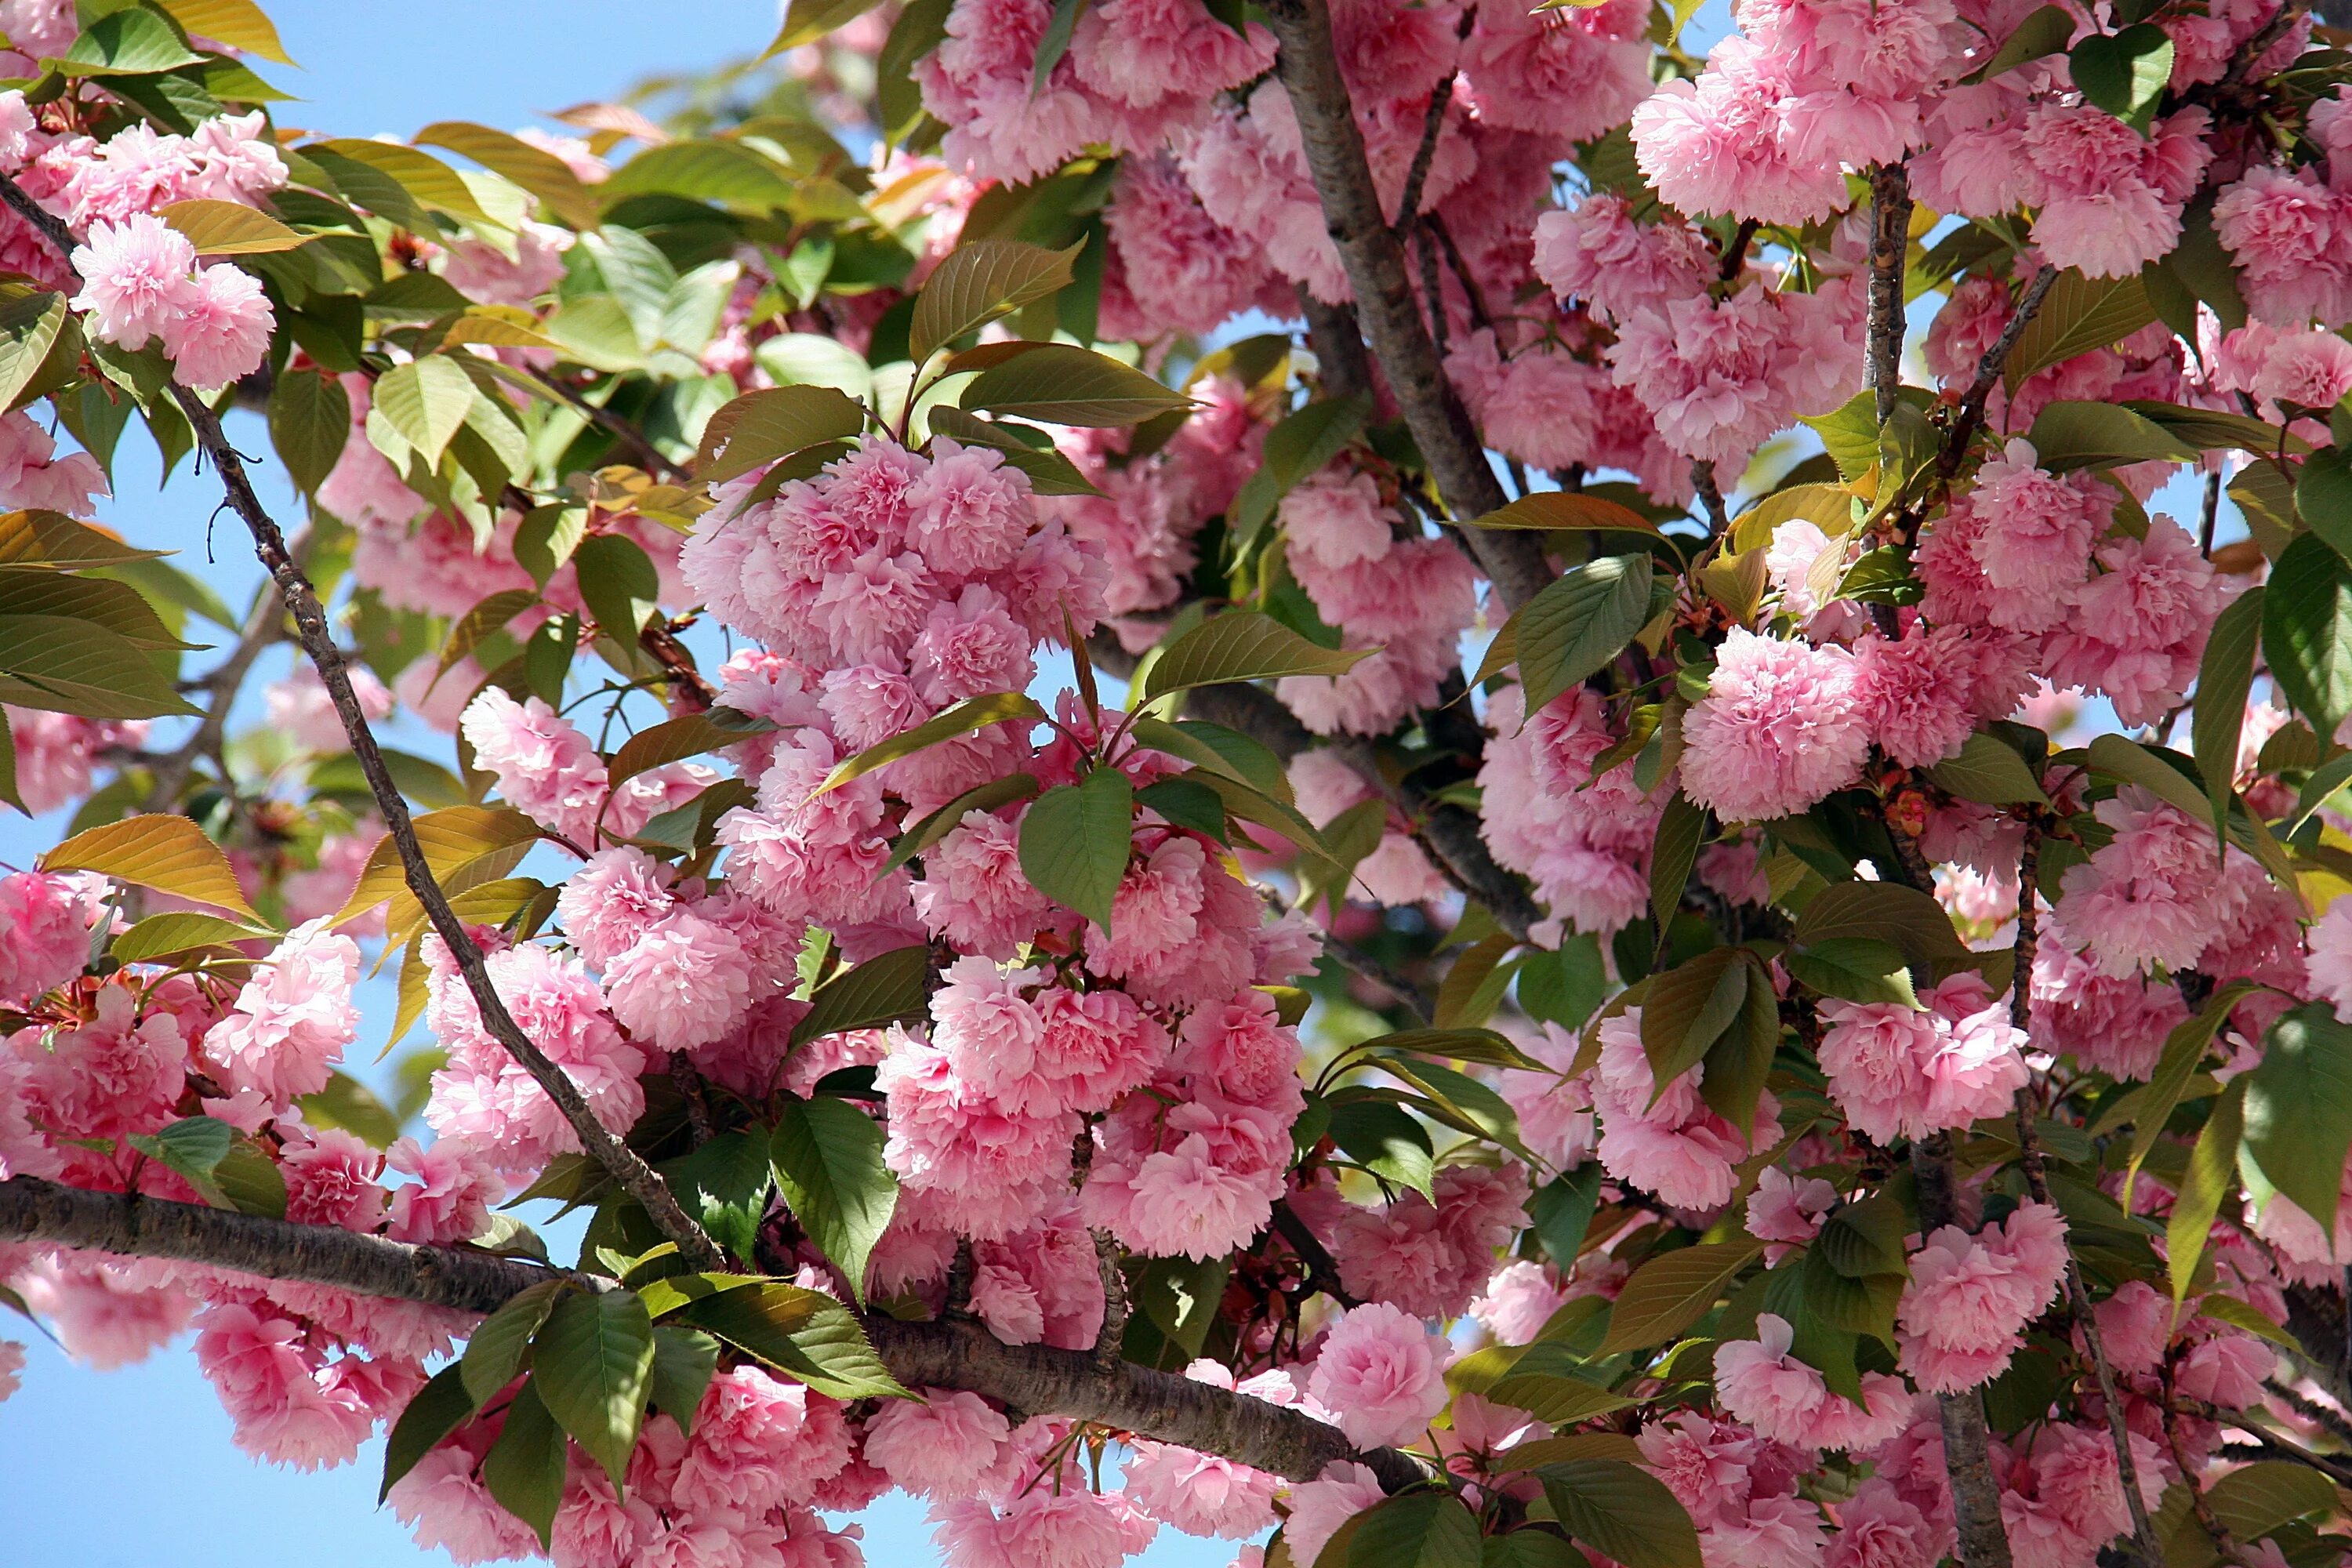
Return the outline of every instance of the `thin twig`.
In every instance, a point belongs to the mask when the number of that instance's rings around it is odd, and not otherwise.
[[[152,768],[152,781],[142,809],[149,813],[165,812],[174,805],[198,759],[211,754],[219,747],[236,698],[261,654],[284,637],[285,607],[275,593],[265,587],[257,592],[238,640],[229,656],[205,677],[201,687],[208,696],[204,718],[180,747],[154,761]],[[298,532],[288,547],[299,562],[307,556],[310,531],[306,528]]]
[[[660,452],[633,423],[604,406],[590,401],[581,391],[556,378],[546,377],[541,381],[593,424],[607,432],[637,457],[640,468],[674,485],[689,486],[695,482],[692,473]]]
[[[448,951],[475,1001],[486,1030],[526,1069],[557,1107],[591,1158],[646,1209],[655,1226],[697,1269],[723,1268],[725,1256],[679,1205],[661,1176],[598,1119],[576,1083],[520,1028],[492,984],[480,949],[440,888],[416,835],[411,814],[362,710],[320,598],[247,477],[243,458],[227,440],[213,410],[191,391],[173,381],[166,388],[218,474],[230,507],[247,525],[258,556],[295,623],[299,641],[319,671],[401,860],[406,884]],[[69,258],[73,246],[72,233],[13,180],[0,174],[0,197]]]
[[[1457,72],[1450,69],[1433,89],[1425,113],[1422,136],[1402,188],[1391,231],[1401,237],[1412,226],[1419,211],[1423,189],[1444,127],[1445,114],[1451,104]]]
[[[1959,410],[1950,426],[1938,469],[1947,477],[1957,472],[1977,431],[1982,426],[1992,388],[2000,381],[2007,361],[2039,310],[2058,275],[2057,268],[2044,263],[2029,282],[2014,311],[1998,337],[1980,358],[1974,378],[1964,393]]]

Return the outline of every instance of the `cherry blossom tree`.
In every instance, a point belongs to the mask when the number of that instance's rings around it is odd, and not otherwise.
[[[247,1453],[310,1470],[387,1432],[384,1504],[460,1564],[547,1556],[562,1568],[849,1568],[858,1511],[894,1488],[919,1496],[955,1568],[1110,1568],[1165,1529],[1232,1542],[1247,1568],[2320,1568],[2352,1546],[2352,44],[2279,0],[1751,0],[1702,56],[1685,6],[1469,0],[795,0],[767,53],[696,89],[564,110],[557,132],[437,122],[404,141],[310,137],[273,121],[279,39],[253,0],[0,0],[1,797],[70,827],[0,891],[0,1299],[101,1368],[193,1339]],[[243,614],[103,523],[115,452],[131,425],[215,479],[269,575]],[[403,1102],[354,1077],[362,972],[396,973]],[[248,728],[239,695],[284,642],[302,656]],[[385,750],[373,728],[392,718],[455,739],[436,758]],[[268,463],[302,504],[275,516],[247,475]]]

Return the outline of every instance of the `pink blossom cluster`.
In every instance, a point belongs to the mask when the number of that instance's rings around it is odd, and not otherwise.
[[[1910,1277],[1895,1310],[1901,1369],[1925,1392],[1954,1393],[1989,1381],[2007,1369],[2025,1325],[2051,1303],[2067,1265],[2066,1224],[2053,1207],[2031,1201],[2018,1207],[1999,1226],[1988,1226],[1972,1235],[1959,1226],[1945,1226],[1930,1235],[1910,1259]]]
[[[1318,734],[1386,732],[1411,712],[1435,702],[1443,678],[1459,668],[1458,638],[1475,616],[1475,574],[1462,551],[1445,540],[1423,536],[1382,500],[1373,478],[1341,462],[1303,481],[1283,499],[1278,509],[1291,573],[1347,647],[1378,649],[1339,677],[1290,676],[1276,682],[1276,694]]]
[[[1921,1010],[1898,1003],[1822,1002],[1819,1010],[1826,1026],[1817,1054],[1833,1098],[1853,1128],[1881,1144],[1961,1127],[2005,1110],[2031,1076],[2020,1049],[2024,1037],[2010,1024],[2008,1000],[1992,995],[1980,973],[1963,970],[1921,994]]]
[[[139,211],[118,221],[100,220],[90,226],[87,242],[75,249],[71,258],[83,287],[71,304],[89,313],[92,333],[103,341],[136,351],[158,337],[184,384],[210,389],[236,382],[261,366],[276,321],[259,279],[227,263],[199,268],[194,242],[159,218]]]
[[[1621,759],[1595,778],[1592,767],[1617,742],[1598,694],[1580,687],[1564,693],[1522,723],[1523,689],[1514,687],[1497,694],[1488,710],[1497,735],[1488,742],[1480,773],[1485,837],[1499,864],[1528,876],[1558,924],[1576,931],[1611,934],[1645,913],[1649,901],[1649,858],[1660,812],[1672,791],[1663,783],[1644,792],[1635,782],[1632,758]]]
[[[1895,1436],[1909,1418],[1910,1396],[1900,1377],[1870,1372],[1861,1375],[1862,1402],[1831,1391],[1821,1371],[1790,1353],[1795,1333],[1788,1320],[1767,1311],[1758,1316],[1756,1338],[1727,1340],[1717,1350],[1716,1363],[1717,1400],[1729,1415],[1753,1429],[1759,1437],[1801,1450],[1872,1448]]]
[[[2247,307],[2263,323],[2289,330],[2315,321],[2331,330],[2352,319],[2352,125],[2341,88],[2310,110],[2310,138],[2325,154],[2319,162],[2288,168],[2257,161],[2219,194],[2213,210],[2215,232],[2236,259]]]
[[[1591,1094],[1601,1129],[1597,1152],[1610,1176],[1653,1194],[1672,1208],[1700,1214],[1721,1207],[1733,1196],[1736,1166],[1758,1148],[1770,1146],[1779,1104],[1769,1091],[1760,1092],[1754,1120],[1755,1143],[1699,1095],[1705,1065],[1695,1066],[1658,1089],[1641,1039],[1641,1008],[1634,1007],[1602,1020],[1599,1026],[1600,1057],[1591,1074]]]

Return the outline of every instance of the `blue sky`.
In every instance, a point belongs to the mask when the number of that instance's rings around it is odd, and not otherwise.
[[[11,1563],[74,1563],[81,1568],[241,1568],[292,1544],[347,1568],[407,1568],[447,1559],[417,1551],[394,1516],[375,1508],[380,1444],[345,1468],[310,1476],[255,1462],[231,1446],[229,1424],[184,1345],[122,1371],[100,1374],[74,1365],[15,1319],[0,1333],[29,1343],[25,1388],[0,1407],[0,1559]],[[582,100],[616,96],[640,77],[705,67],[764,47],[778,21],[776,0],[689,0],[660,5],[603,0],[264,0],[300,71],[268,70],[274,80],[307,101],[279,105],[280,123],[338,134],[405,133],[438,119],[466,119],[511,128]],[[211,563],[204,534],[218,493],[209,478],[183,470],[159,490],[152,447],[128,439],[106,520],[142,544],[180,551],[179,563],[203,574],[238,605],[260,578],[241,530],[226,517],[213,530]],[[863,1515],[869,1562],[881,1568],[937,1563],[919,1510],[901,1494]],[[1213,1568],[1230,1560],[1231,1548],[1168,1534],[1143,1561],[1153,1568]],[[56,825],[13,818],[0,826],[0,859],[20,866],[58,836]],[[362,998],[379,1031],[389,1016],[388,986]],[[265,468],[260,476],[282,518],[296,515]],[[239,443],[249,452],[268,449],[257,427]],[[372,1059],[378,1040],[362,1040],[354,1059]]]

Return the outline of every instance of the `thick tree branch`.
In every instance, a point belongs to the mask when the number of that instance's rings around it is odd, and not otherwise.
[[[597,1118],[578,1086],[520,1029],[497,992],[485,968],[483,954],[437,883],[417,838],[412,817],[360,704],[320,598],[246,475],[243,458],[227,440],[211,406],[175,381],[167,389],[219,475],[229,504],[251,531],[257,552],[295,623],[299,641],[317,667],[402,862],[405,882],[446,945],[476,1002],[485,1027],[549,1095],[590,1157],[646,1209],[656,1228],[699,1268],[723,1268],[724,1255],[678,1204],[661,1176]],[[71,232],[12,180],[0,175],[0,198],[35,226],[68,258],[74,246]]]
[[[901,1322],[878,1316],[866,1319],[866,1331],[895,1376],[908,1386],[965,1390],[991,1396],[1026,1413],[1060,1415],[1211,1453],[1302,1481],[1338,1459],[1365,1463],[1393,1490],[1422,1479],[1421,1468],[1393,1449],[1355,1450],[1337,1429],[1284,1407],[1129,1363],[1104,1365],[1091,1352],[1002,1345],[977,1322]],[[169,1258],[483,1314],[556,1272],[536,1265],[458,1249],[412,1246],[330,1226],[303,1225],[157,1199],[90,1192],[23,1176],[0,1183],[0,1241],[44,1243],[129,1256]],[[614,1288],[593,1276],[572,1276],[593,1289]]]
[[[1322,393],[1332,397],[1370,395],[1374,389],[1371,369],[1353,306],[1326,304],[1300,284],[1296,291],[1307,329],[1308,343],[1316,356]]]
[[[1906,166],[1899,163],[1879,166],[1872,174],[1871,241],[1868,304],[1868,384],[1874,395],[1877,420],[1882,426],[1893,415],[1901,382],[1900,359],[1905,330],[1904,300],[1905,268],[1913,205]]]
[[[1334,241],[1356,295],[1356,311],[1446,507],[1459,521],[1500,509],[1507,500],[1466,409],[1446,374],[1412,293],[1402,241],[1386,221],[1346,86],[1339,71],[1326,0],[1273,0],[1265,16],[1280,45],[1277,68],[1298,121],[1306,158]],[[1534,534],[1470,530],[1469,545],[1506,606],[1515,611],[1553,579]]]

